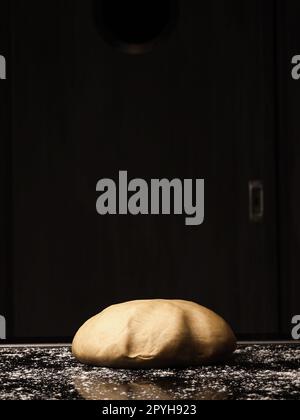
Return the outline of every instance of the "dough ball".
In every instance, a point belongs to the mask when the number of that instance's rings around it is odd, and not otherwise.
[[[225,321],[213,312],[193,302],[174,300],[146,300],[144,301],[135,301],[111,306],[85,323],[78,331],[73,341],[72,350],[75,357],[83,363],[104,367],[119,368],[157,368],[197,366],[215,362],[223,361],[232,355],[236,348],[236,339],[231,329]]]

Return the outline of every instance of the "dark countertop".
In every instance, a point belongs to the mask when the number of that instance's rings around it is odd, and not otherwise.
[[[247,399],[251,400],[264,399],[287,399],[300,400],[300,345],[258,345],[240,346],[233,361],[225,365],[179,370],[166,369],[162,370],[138,371],[115,370],[89,367],[79,364],[72,356],[69,347],[22,347],[16,348],[0,347],[0,400],[7,400],[17,399],[24,400],[59,400],[63,399],[112,400],[218,400]]]

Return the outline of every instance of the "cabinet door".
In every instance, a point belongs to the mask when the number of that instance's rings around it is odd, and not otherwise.
[[[83,321],[106,306],[121,301],[145,298],[177,298],[194,300],[219,312],[242,334],[264,334],[278,332],[278,284],[276,272],[276,236],[274,218],[274,152],[273,1],[247,0],[178,1],[178,18],[170,34],[150,51],[139,55],[128,54],[113,47],[99,35],[95,22],[93,2],[78,0],[29,0],[25,1],[13,0],[13,7],[13,173],[14,232],[13,241],[14,281],[14,332],[14,337],[56,337],[71,336]],[[194,178],[205,178],[205,223],[198,227],[186,227],[181,216],[98,216],[95,210],[97,181],[102,178],[117,178],[119,170],[127,170],[130,178]],[[260,180],[265,190],[265,215],[260,223],[249,223],[249,185],[250,180]]]

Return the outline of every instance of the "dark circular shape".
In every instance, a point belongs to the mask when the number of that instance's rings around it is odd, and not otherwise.
[[[177,16],[177,0],[94,0],[94,5],[95,17],[98,30],[102,37],[112,45],[119,48],[125,52],[134,54],[143,53],[153,48],[156,43],[170,33]]]

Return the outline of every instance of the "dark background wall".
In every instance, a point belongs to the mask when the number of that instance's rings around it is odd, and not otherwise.
[[[11,275],[11,196],[12,195],[11,188],[11,87],[10,80],[0,80],[0,174],[0,229],[0,313],[7,316],[12,310],[11,304],[12,300]],[[0,54],[6,58],[7,64],[7,72],[11,70],[10,63],[10,12],[9,1],[1,2],[0,27]],[[13,327],[9,320],[9,327]]]
[[[278,0],[277,5],[278,26],[277,37],[278,46],[277,53],[277,66],[278,72],[277,76],[278,110],[277,126],[278,144],[278,182],[280,198],[279,206],[280,216],[280,239],[279,243],[280,251],[281,292],[282,314],[282,330],[289,323],[291,316],[300,313],[300,282],[299,278],[300,272],[300,222],[299,218],[300,210],[300,192],[299,188],[300,172],[300,138],[299,117],[300,83],[292,79],[291,74],[292,67],[291,62],[293,56],[299,55],[300,47],[300,29],[299,25],[300,11],[300,3],[294,0],[289,0],[285,2]]]
[[[10,338],[57,338],[71,336],[83,321],[106,306],[124,300],[161,297],[190,299],[214,309],[229,321],[240,336],[270,337],[289,334],[291,317],[297,313],[299,228],[297,216],[299,205],[297,194],[297,86],[289,82],[290,49],[296,49],[298,5],[292,1],[283,2],[250,0],[179,1],[178,20],[171,34],[150,52],[142,55],[129,55],[115,49],[102,39],[97,30],[92,1],[73,0],[27,1],[13,0],[11,4],[11,63],[10,82],[0,89],[8,89],[11,83],[10,95],[1,95],[1,109],[11,109],[11,131],[8,126],[9,114],[1,113],[5,135],[1,137],[2,164],[1,180],[7,199],[1,213],[3,249],[10,251],[1,253],[1,268],[10,267],[1,277],[0,313],[5,313],[10,325]],[[206,178],[204,226],[191,228],[184,226],[184,218],[171,216],[127,217],[101,217],[96,214],[96,182],[103,177],[116,178],[119,170],[128,170],[130,178]],[[264,187],[265,213],[260,224],[249,221],[249,182],[260,180]]]

